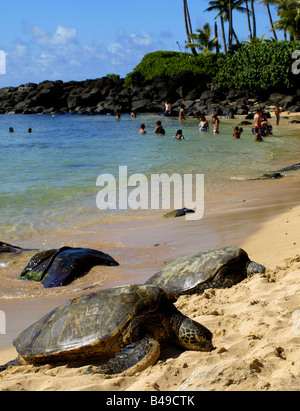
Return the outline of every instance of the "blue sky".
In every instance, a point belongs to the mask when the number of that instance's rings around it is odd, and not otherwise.
[[[16,0],[3,2],[1,9],[0,40],[0,50],[4,51],[6,56],[6,74],[0,74],[0,87],[15,86],[29,82],[40,82],[44,80],[60,80],[67,81],[101,77],[111,73],[119,74],[123,77],[135,67],[146,53],[158,50],[172,50],[179,51],[179,46],[183,51],[186,38],[183,16],[182,0],[153,0],[149,1],[133,0],[85,0],[52,0],[48,1],[34,0]],[[209,0],[188,0],[193,29],[202,28],[205,22],[214,23],[215,12],[203,12],[208,6]],[[256,9],[258,29],[258,36],[264,35],[271,37],[268,17],[265,7],[257,2]],[[248,35],[246,15],[234,14],[234,23],[239,40],[246,40]],[[276,14],[273,8],[273,16],[276,21]]]

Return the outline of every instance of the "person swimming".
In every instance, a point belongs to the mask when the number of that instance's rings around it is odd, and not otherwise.
[[[163,127],[162,126],[161,121],[157,121],[156,124],[156,126],[154,132],[155,134],[164,135],[165,135],[165,131]]]
[[[178,129],[175,136],[174,136],[177,140],[181,140],[185,138],[184,137],[182,133],[182,130],[180,129]]]
[[[265,141],[262,139],[262,136],[260,132],[259,133],[259,129],[255,134],[255,136],[254,141],[259,142]]]
[[[146,134],[145,125],[146,124],[141,124],[139,132],[139,134],[144,135],[142,134]]]
[[[243,133],[243,128],[235,127],[233,131],[233,136],[235,139],[239,139],[240,138],[242,131]]]

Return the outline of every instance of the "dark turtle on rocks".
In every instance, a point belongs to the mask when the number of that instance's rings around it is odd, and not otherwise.
[[[258,273],[265,273],[265,267],[250,260],[247,253],[239,247],[232,246],[217,249],[213,249],[186,256],[175,261],[165,267],[159,272],[146,281],[146,284],[151,284],[163,289],[171,300],[176,299],[181,295],[203,293],[205,289],[212,288],[227,288],[232,286],[243,280],[248,276]]]
[[[20,275],[20,279],[38,281],[42,282],[45,288],[50,288],[67,285],[75,279],[84,275],[94,266],[98,265],[115,266],[120,265],[110,256],[100,251],[86,248],[81,248],[63,247],[61,248],[48,250],[35,254],[31,259]]]
[[[156,362],[160,354],[160,343],[167,342],[177,344],[185,349],[204,351],[209,351],[213,349],[212,340],[212,333],[205,327],[180,313],[167,297],[163,290],[157,287],[149,285],[130,285],[103,290],[71,300],[47,314],[20,334],[13,343],[19,354],[18,359],[3,366],[0,370],[5,370],[9,365],[34,364],[72,363],[94,365],[88,372],[110,374],[118,374],[125,371],[129,374],[133,374],[146,368]],[[104,359],[106,363],[99,365],[99,359]]]

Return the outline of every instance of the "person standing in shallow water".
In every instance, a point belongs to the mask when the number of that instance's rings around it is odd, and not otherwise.
[[[181,107],[179,113],[179,120],[185,120],[186,118],[184,107],[184,105],[181,105]]]
[[[219,127],[220,121],[217,115],[218,114],[214,114],[212,115],[211,124],[215,125],[214,126],[213,131],[214,134],[219,134]]]
[[[166,99],[165,103],[165,107],[163,113],[164,116],[170,116],[171,114],[171,105]]]
[[[280,121],[280,113],[281,113],[280,109],[278,105],[276,105],[275,108],[274,113],[276,121],[276,125],[278,126]]]
[[[200,119],[199,127],[199,131],[203,131],[208,132],[209,130],[209,125],[205,117],[203,116],[205,115],[201,115],[199,119]]]

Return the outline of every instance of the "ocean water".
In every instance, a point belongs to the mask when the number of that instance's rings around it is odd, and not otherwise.
[[[241,120],[221,120],[220,134],[214,135],[211,128],[208,133],[199,132],[197,119],[188,119],[182,122],[175,118],[165,118],[159,115],[142,114],[133,119],[128,115],[123,115],[119,122],[113,116],[47,115],[1,115],[0,120],[0,143],[1,163],[0,186],[0,240],[7,241],[11,238],[34,235],[61,227],[66,227],[95,218],[99,220],[117,219],[126,212],[116,212],[102,211],[97,208],[96,199],[99,189],[96,185],[97,177],[102,174],[112,174],[118,180],[119,166],[128,166],[128,176],[134,173],[141,173],[147,176],[165,173],[170,175],[174,173],[205,174],[205,191],[220,191],[225,190],[236,184],[245,184],[248,178],[255,177],[270,172],[299,159],[300,149],[300,137],[294,125],[274,127],[274,135],[267,137],[263,143],[255,143],[251,134],[251,126],[245,126],[240,140],[234,140],[232,136],[233,127]],[[158,136],[153,133],[156,120],[161,120],[166,131],[166,136]],[[172,138],[178,129],[182,129],[185,139],[181,141]],[[146,123],[147,135],[139,135],[138,131],[141,123]],[[33,128],[31,135],[26,131],[29,127]],[[14,127],[14,133],[9,133],[9,127]],[[130,217],[138,215],[139,209]]]

